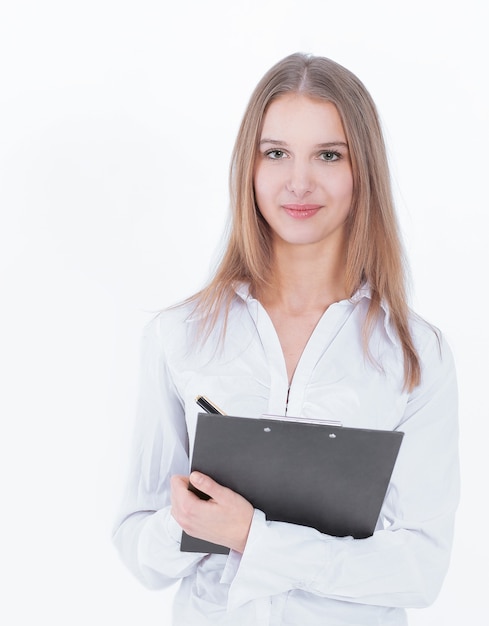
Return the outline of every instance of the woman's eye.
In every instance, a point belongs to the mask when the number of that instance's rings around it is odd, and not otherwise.
[[[274,149],[266,152],[266,156],[272,159],[276,160],[285,158],[286,154],[283,150]]]
[[[339,152],[331,151],[325,151],[320,154],[320,158],[325,161],[335,161],[341,158],[341,154]]]

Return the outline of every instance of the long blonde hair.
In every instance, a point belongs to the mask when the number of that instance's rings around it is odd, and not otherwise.
[[[205,337],[213,329],[223,310],[225,320],[235,294],[234,287],[238,282],[247,281],[255,294],[268,284],[271,260],[271,241],[269,228],[256,206],[253,187],[253,171],[264,116],[271,102],[285,93],[299,93],[333,103],[339,112],[348,142],[353,174],[353,199],[349,216],[346,267],[346,289],[350,298],[365,281],[371,289],[371,299],[363,330],[364,350],[369,355],[368,345],[373,326],[381,311],[382,301],[388,305],[392,322],[397,332],[404,353],[404,387],[411,391],[420,381],[420,363],[409,329],[409,311],[406,294],[405,266],[390,184],[390,177],[384,141],[376,106],[362,82],[349,70],[328,58],[296,53],[282,59],[265,74],[252,93],[239,130],[232,155],[229,181],[232,219],[227,246],[213,278],[205,288],[191,298],[202,317]]]

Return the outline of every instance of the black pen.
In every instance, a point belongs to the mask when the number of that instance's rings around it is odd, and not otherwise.
[[[217,414],[226,415],[220,409],[208,400],[205,396],[200,395],[195,398],[196,403],[208,413],[213,414]]]

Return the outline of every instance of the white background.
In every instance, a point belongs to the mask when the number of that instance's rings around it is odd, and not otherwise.
[[[121,491],[137,395],[139,341],[142,328],[153,312],[195,291],[204,281],[214,261],[227,215],[227,178],[229,158],[241,116],[254,84],[271,65],[290,52],[301,51],[329,56],[354,71],[368,87],[378,105],[386,133],[401,224],[412,268],[414,308],[444,331],[455,353],[459,376],[463,490],[452,562],[442,593],[432,609],[410,611],[412,626],[482,624],[486,615],[488,546],[487,537],[487,374],[487,183],[488,171],[487,30],[482,1],[302,0],[205,1],[89,0],[2,0],[0,7],[0,308],[1,408],[0,454],[1,508],[0,558],[3,624],[168,624],[173,590],[149,593],[123,568],[109,538]]]

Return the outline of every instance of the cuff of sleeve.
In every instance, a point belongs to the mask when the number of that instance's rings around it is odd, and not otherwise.
[[[230,550],[220,581],[221,583],[230,585],[234,579],[238,571],[242,556],[242,554],[233,550]]]
[[[285,523],[267,521],[263,512],[255,510],[253,519],[245,549],[232,579],[228,599],[228,608],[233,609],[257,598],[274,595],[293,589],[307,589],[319,570],[330,560],[330,548],[331,538],[311,528]]]
[[[174,541],[180,544],[182,536],[182,529],[178,523],[173,516],[169,513],[166,520],[166,527],[169,537]]]
[[[156,542],[161,546],[170,547],[180,543],[181,531],[176,520],[172,517],[169,507],[155,512],[148,516],[145,521],[141,534],[139,544],[140,557],[144,554],[150,554],[154,551]]]
[[[182,529],[172,516],[169,507],[160,510],[149,516],[145,521],[139,538],[138,547],[139,562],[146,571],[163,573],[167,576],[178,578],[187,575],[195,566],[202,556],[194,553],[180,552],[180,546]]]

